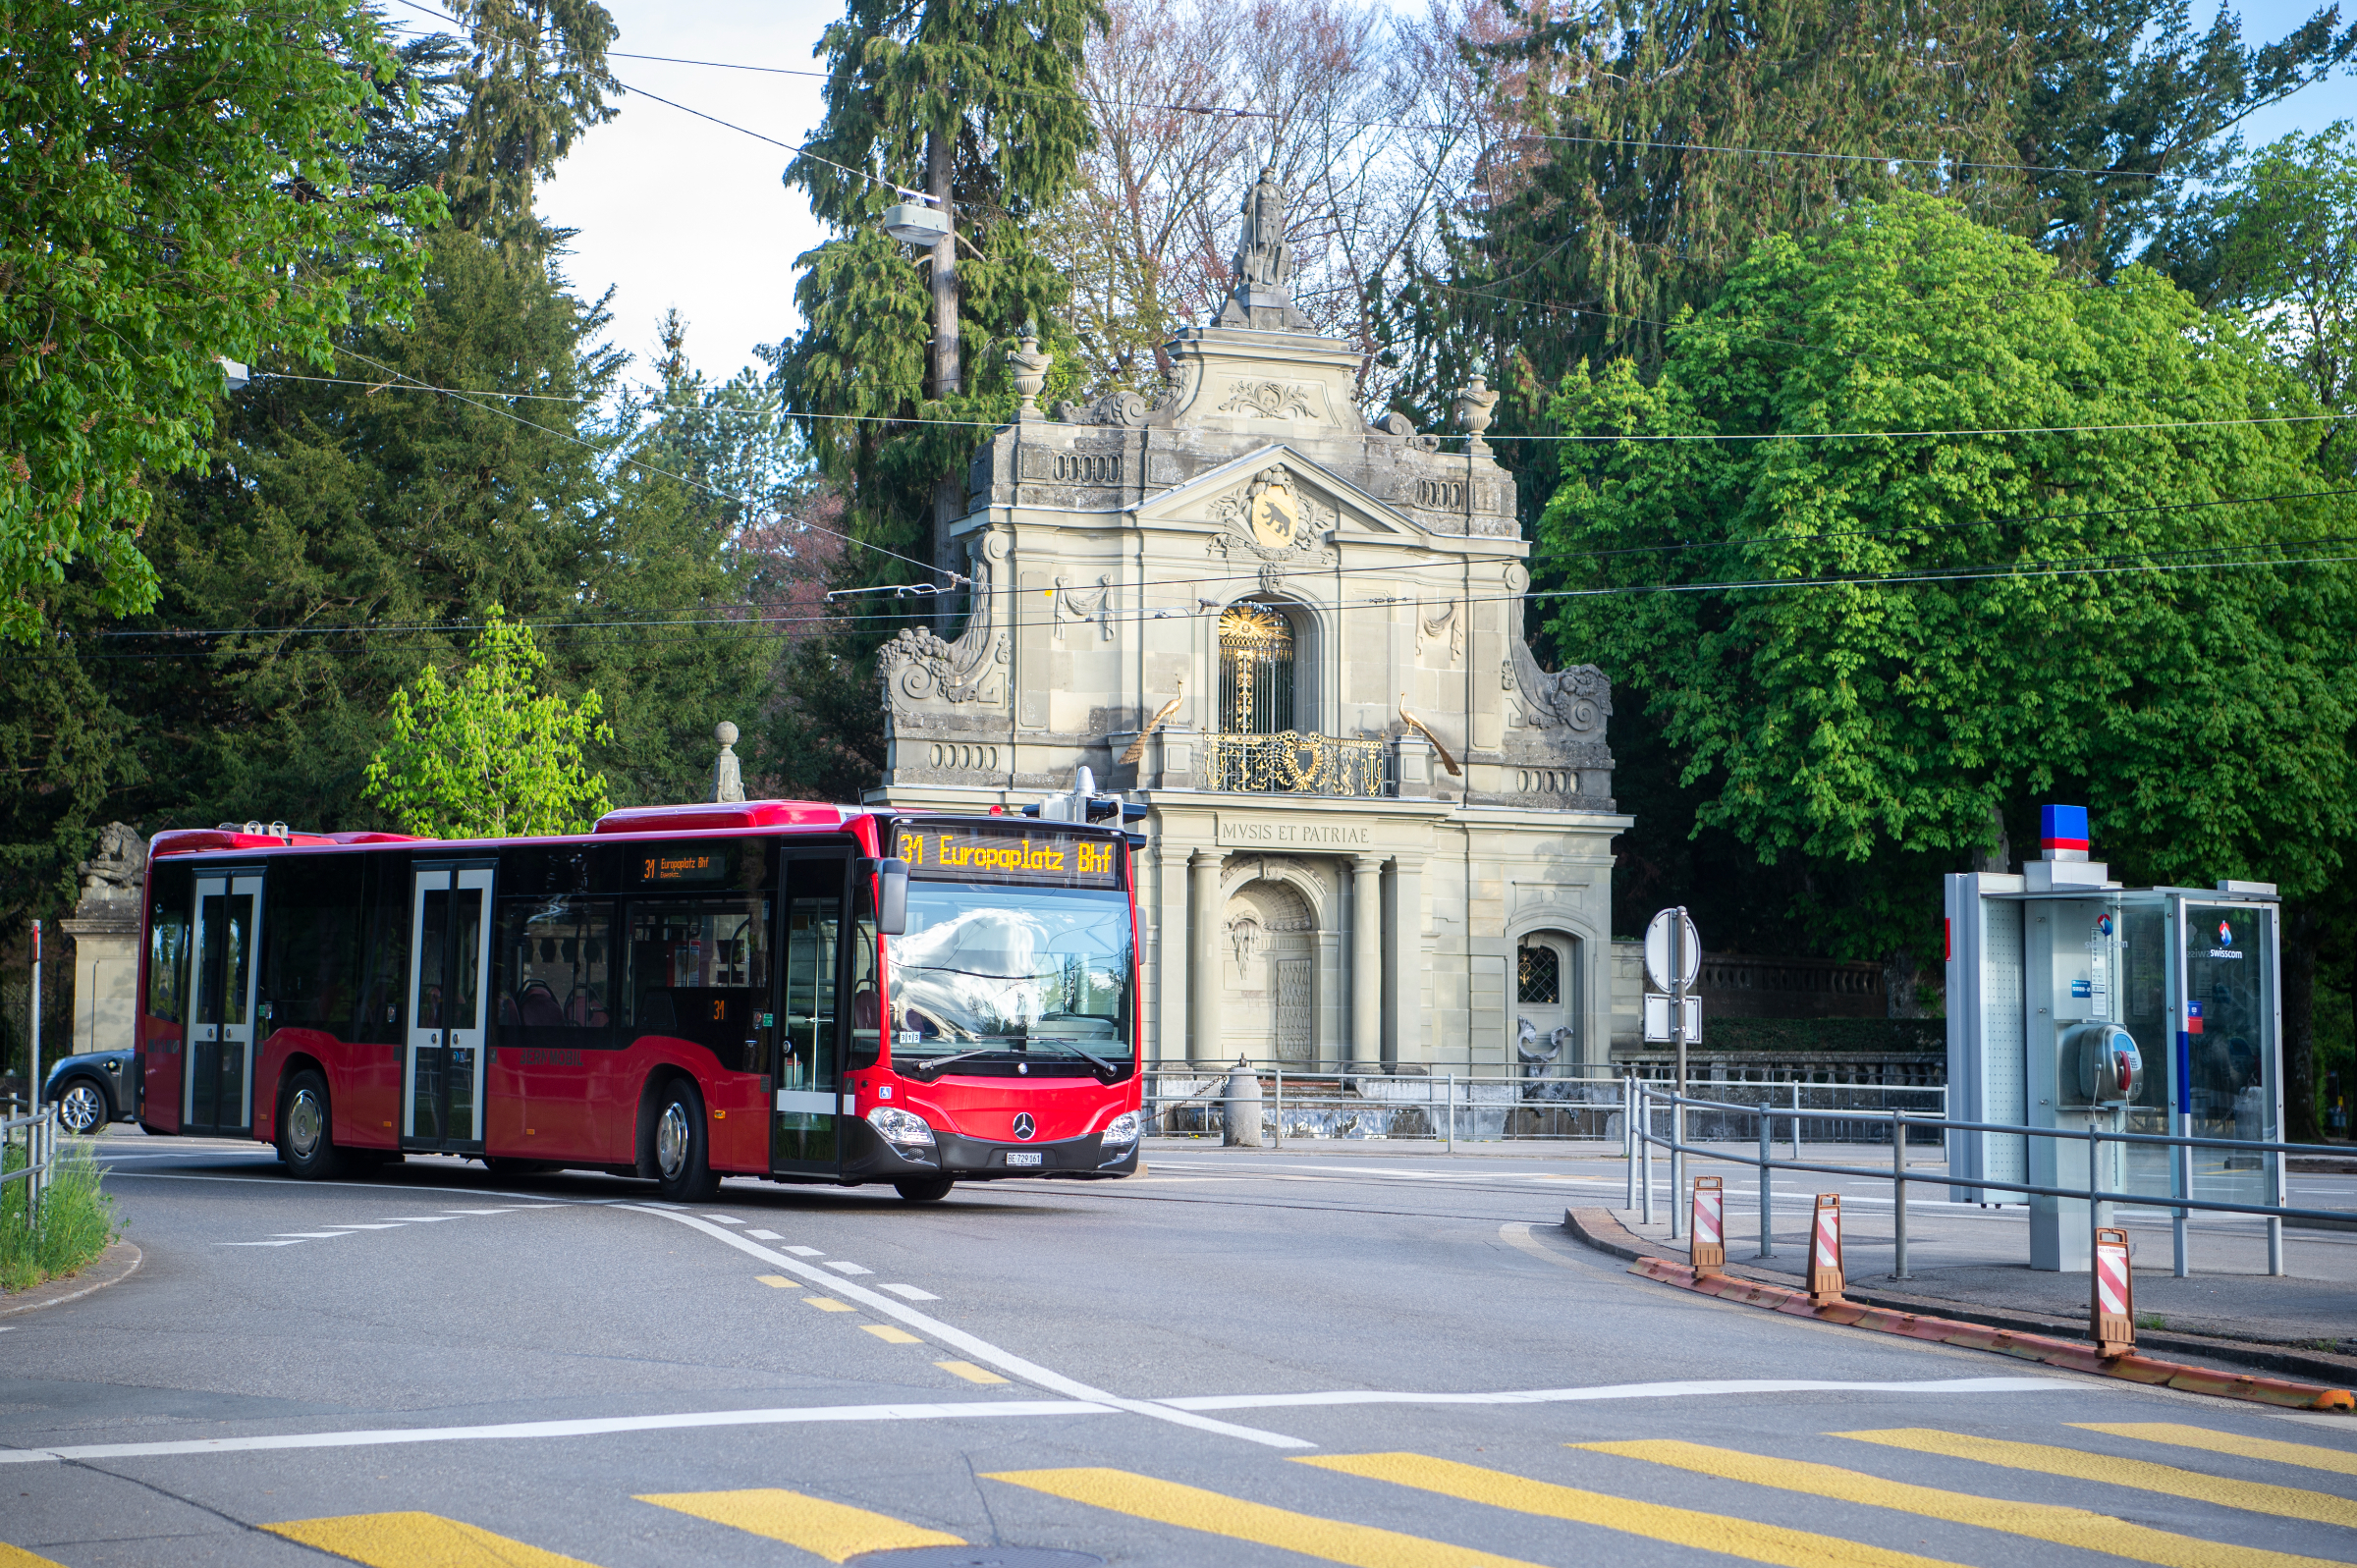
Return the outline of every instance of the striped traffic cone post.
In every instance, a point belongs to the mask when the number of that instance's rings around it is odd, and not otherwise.
[[[2091,1336],[2097,1343],[2099,1355],[2109,1358],[2131,1354],[2134,1350],[2135,1330],[2132,1298],[2132,1277],[2128,1240],[2124,1229],[2097,1228],[2094,1233],[2095,1252],[2092,1271]]]
[[[1697,1176],[1693,1182],[1690,1263],[1696,1273],[1717,1273],[1723,1271],[1726,1262],[1724,1235],[1724,1179],[1717,1176]]]
[[[1839,1303],[1843,1300],[1844,1279],[1842,1258],[1840,1202],[1838,1194],[1821,1194],[1816,1197],[1809,1271],[1809,1300],[1813,1307]]]

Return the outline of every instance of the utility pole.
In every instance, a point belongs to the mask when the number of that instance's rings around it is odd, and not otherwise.
[[[932,367],[937,399],[950,399],[961,390],[961,352],[956,225],[952,193],[956,147],[955,126],[935,129],[929,135],[927,154],[927,190],[946,226],[931,247],[931,285],[933,308]],[[932,561],[945,588],[955,577],[957,564],[951,558],[951,530],[963,512],[964,486],[962,473],[955,469],[937,482],[933,492]],[[946,630],[953,618],[954,600],[948,593],[935,596],[937,629]]]

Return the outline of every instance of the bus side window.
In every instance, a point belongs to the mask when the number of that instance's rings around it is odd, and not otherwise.
[[[367,910],[367,946],[360,986],[360,1015],[354,1039],[359,1042],[399,1045],[404,1041],[403,1007],[408,981],[411,920],[411,857],[406,853],[380,852],[367,855],[362,883]]]
[[[851,973],[850,1039],[847,1070],[858,1070],[874,1066],[880,1058],[882,1043],[882,1013],[877,944],[878,936],[871,878],[853,873],[854,928],[850,959]]]
[[[151,868],[152,911],[149,928],[144,1016],[151,1022],[172,1025],[171,1029],[156,1031],[152,1039],[177,1041],[186,1018],[193,874],[185,866],[164,865]]]
[[[603,896],[533,895],[501,899],[496,945],[498,1020],[504,1031],[523,1031],[518,1038],[531,1046],[602,1049],[610,1045],[615,1002],[614,904]]]
[[[356,892],[349,856],[290,856],[273,862],[267,875],[262,995],[271,1003],[270,1026],[313,1028],[344,1038],[352,1034],[358,998],[359,940],[362,908]]]

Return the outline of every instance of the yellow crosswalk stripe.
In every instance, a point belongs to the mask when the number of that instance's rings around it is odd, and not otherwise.
[[[1383,1453],[1351,1456],[1300,1456],[1293,1461],[1534,1515],[1589,1525],[1785,1568],[1934,1568],[1941,1560],[1748,1520],[1651,1503],[1536,1481],[1455,1461],[1405,1453]]]
[[[799,1547],[838,1564],[858,1553],[923,1546],[954,1546],[966,1544],[961,1538],[906,1523],[886,1515],[780,1488],[756,1488],[740,1490],[641,1495],[636,1499]]]
[[[1338,1521],[1233,1498],[1213,1491],[1114,1469],[1078,1468],[991,1474],[985,1477],[1124,1515],[1270,1546],[1359,1568],[1535,1568],[1517,1560],[1374,1527]]]
[[[0,1568],[63,1568],[52,1560],[38,1555],[28,1550],[0,1541]]]
[[[985,1384],[1006,1384],[1010,1379],[970,1362],[963,1360],[947,1360],[934,1363],[937,1367],[970,1382]]]
[[[2179,1536],[2078,1508],[1986,1497],[1911,1485],[1820,1463],[1780,1459],[1673,1440],[1637,1440],[1572,1444],[1568,1446],[1654,1462],[1698,1473],[1840,1501],[1882,1507],[2174,1568],[2327,1568],[2334,1560],[2283,1553]]]
[[[2278,1486],[2228,1479],[2141,1460],[2126,1459],[2059,1446],[1962,1435],[1925,1429],[1893,1429],[1834,1434],[1902,1449],[1943,1455],[2074,1479],[2132,1487],[2225,1506],[2357,1529],[2357,1502],[2325,1493]]]
[[[889,1343],[902,1344],[923,1343],[919,1337],[896,1326],[887,1325],[862,1325],[864,1330]]]
[[[378,1568],[592,1568],[578,1559],[541,1549],[465,1523],[425,1512],[392,1512],[322,1518],[262,1525],[262,1529],[328,1553]]]
[[[757,1282],[775,1288],[791,1288],[795,1282],[785,1276],[772,1274],[754,1275]]]
[[[2357,1476],[2357,1455],[2344,1450],[2220,1433],[2186,1425],[2165,1423],[2134,1423],[2112,1424],[2074,1423],[2073,1428],[2107,1434],[2195,1448],[2212,1452]]]
[[[850,1304],[829,1298],[819,1297],[802,1298],[806,1304],[821,1311],[832,1312],[848,1312],[856,1311]]]

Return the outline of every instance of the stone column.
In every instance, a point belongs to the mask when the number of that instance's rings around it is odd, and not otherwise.
[[[1188,861],[1190,892],[1188,910],[1189,1056],[1194,1065],[1202,1068],[1223,1062],[1220,1018],[1221,972],[1219,963],[1220,887],[1221,856],[1216,850],[1195,850]]]
[[[1384,1043],[1382,977],[1382,923],[1381,857],[1372,854],[1352,855],[1350,1011],[1346,1067],[1371,1071],[1377,1066]]]
[[[1394,856],[1390,866],[1390,895],[1385,902],[1384,953],[1384,1012],[1390,1024],[1384,1040],[1383,1060],[1387,1069],[1426,1061],[1422,985],[1426,956],[1423,945],[1424,914],[1421,888],[1422,855]]]

